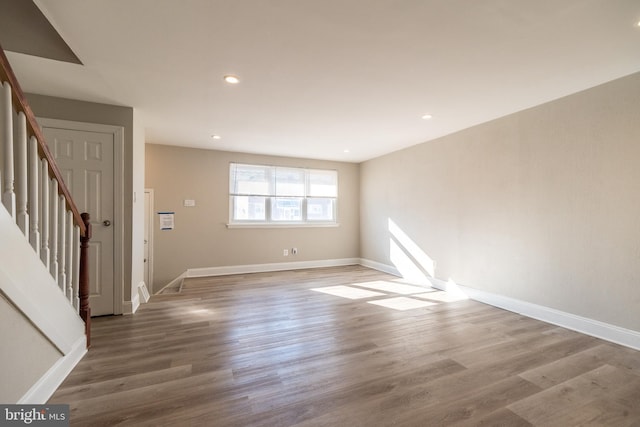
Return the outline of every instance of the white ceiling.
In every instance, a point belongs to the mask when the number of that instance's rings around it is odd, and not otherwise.
[[[7,54],[25,91],[76,99],[135,107],[144,122],[147,142],[194,147],[357,162],[426,141],[640,71],[640,0],[227,0],[35,0],[38,6],[82,61],[84,66],[13,53]],[[235,87],[223,82],[222,76],[231,72],[243,80]],[[434,115],[430,121],[420,119],[425,112]],[[220,134],[223,139],[211,140],[211,134]]]

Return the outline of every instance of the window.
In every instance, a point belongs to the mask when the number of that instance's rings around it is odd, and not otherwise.
[[[336,224],[337,196],[337,171],[231,163],[230,168],[229,192],[230,196],[230,224],[302,224]]]

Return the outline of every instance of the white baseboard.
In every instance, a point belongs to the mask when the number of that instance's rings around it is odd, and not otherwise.
[[[84,335],[74,343],[72,349],[67,355],[60,358],[17,402],[19,404],[45,404],[87,352],[86,345],[86,338]]]
[[[470,298],[477,301],[562,327],[611,342],[635,349],[640,351],[640,332],[628,329],[543,306],[504,296],[456,284],[455,286]],[[430,278],[433,287],[442,290],[447,290],[451,285],[439,279]]]
[[[161,289],[154,293],[156,295],[160,294],[167,288],[177,286],[180,282],[181,287],[181,283],[186,276],[187,278],[187,272],[184,272],[163,287]]]
[[[356,265],[360,263],[360,258],[345,258],[341,259],[323,260],[279,263],[244,265],[216,267],[187,269],[186,278],[239,274],[280,271],[313,268],[331,267],[335,266]]]
[[[359,264],[363,266],[400,277],[402,276],[399,271],[396,267],[370,260],[366,259],[360,259]]]
[[[631,330],[558,310],[516,299],[455,284],[457,290],[461,290],[471,299],[546,322],[632,348],[640,350],[640,332]],[[169,287],[186,278],[279,271],[312,268],[351,265],[357,264],[400,277],[400,273],[395,267],[375,261],[360,258],[346,258],[342,259],[311,261],[280,263],[198,268],[188,270],[163,288]],[[447,282],[434,278],[428,278],[434,288],[445,290],[450,286]]]
[[[181,286],[181,282],[186,278],[190,278],[253,273],[293,270],[311,268],[317,268],[360,264],[360,258],[345,258],[341,259],[289,262],[283,263],[275,263],[244,265],[239,265],[201,268],[192,268],[181,274],[154,294],[157,295],[167,288]]]
[[[139,293],[137,293],[133,296],[131,301],[124,301],[123,304],[123,314],[126,315],[134,314],[136,312],[140,305],[140,300]]]
[[[620,327],[547,307],[508,297],[456,284],[456,291],[461,291],[471,299],[526,316],[611,342],[635,349],[640,351],[640,332]],[[399,276],[399,272],[392,266],[369,260],[362,259],[360,264],[383,272]],[[435,278],[429,278],[434,288],[446,291],[452,291],[452,285],[442,280]]]

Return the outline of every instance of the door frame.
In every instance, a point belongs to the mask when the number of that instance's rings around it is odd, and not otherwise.
[[[147,222],[148,232],[148,238],[147,245],[148,251],[147,262],[144,268],[148,269],[148,283],[145,283],[150,294],[154,295],[153,282],[153,245],[155,220],[154,211],[154,189],[145,188],[144,191],[145,195],[149,193],[149,204],[148,209],[145,213],[145,221]]]
[[[119,126],[45,118],[36,118],[41,127],[47,127],[79,131],[94,132],[112,134],[114,143],[114,156],[113,160],[114,188],[113,200],[114,212],[114,251],[113,255],[114,299],[113,314],[118,315],[123,314],[124,276],[124,254],[122,249],[124,245],[124,225],[125,221],[124,202],[124,127]]]

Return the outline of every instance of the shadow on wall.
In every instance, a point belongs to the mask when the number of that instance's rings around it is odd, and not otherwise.
[[[390,256],[390,260],[402,276],[406,281],[418,284],[431,284],[429,277],[435,278],[435,261],[430,257],[390,218],[388,220],[388,229],[390,234],[389,243],[390,247],[389,252]]]
[[[450,278],[447,284],[429,278],[435,279],[435,263],[393,220],[389,219],[388,224],[390,235],[390,259],[402,277],[402,279],[384,280],[346,285],[331,286],[311,289],[313,291],[352,300],[362,300],[370,304],[401,311],[427,308],[445,303],[469,299]]]
[[[453,279],[449,278],[446,284],[437,284],[429,278],[435,279],[435,270],[436,262],[428,255],[389,217],[388,222],[390,252],[390,260],[406,282],[423,285],[433,286],[444,291],[466,297],[464,293],[457,285]]]

